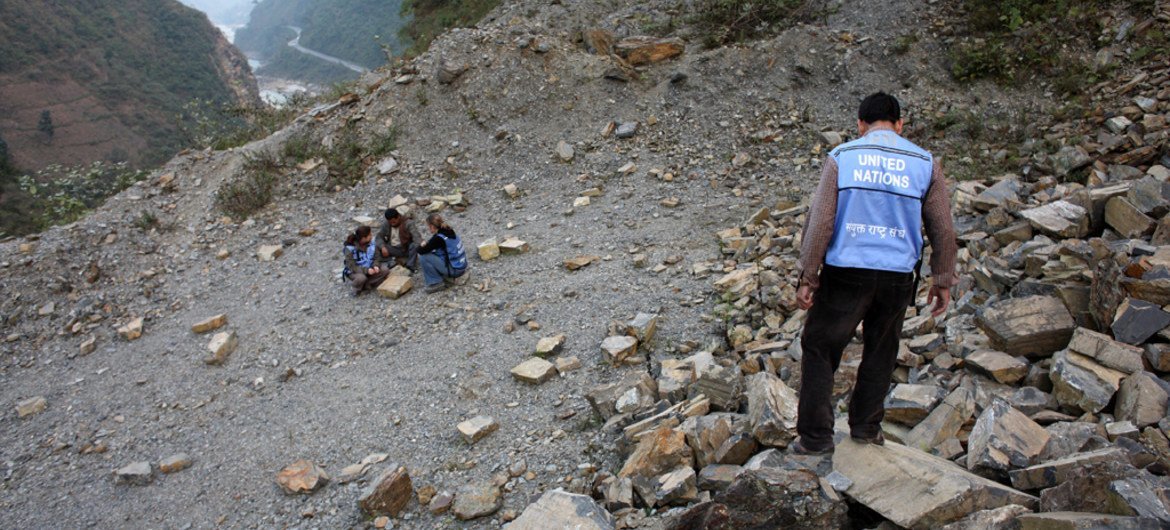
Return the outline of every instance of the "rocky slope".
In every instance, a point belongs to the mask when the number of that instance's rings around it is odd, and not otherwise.
[[[642,64],[604,41],[641,34],[651,22],[677,16],[675,3],[505,3],[476,28],[451,31],[402,68],[365,75],[353,94],[317,108],[272,137],[232,151],[187,153],[77,223],[0,245],[4,342],[0,347],[1,402],[12,404],[0,419],[0,508],[19,527],[67,526],[489,528],[516,517],[519,528],[538,528],[557,517],[591,517],[596,527],[873,526],[884,520],[911,527],[937,527],[1003,500],[1021,504],[984,517],[1015,520],[1023,510],[1098,510],[1069,502],[1071,487],[1036,498],[1044,484],[1008,476],[1040,461],[1035,441],[1046,436],[1086,442],[1045,452],[1068,456],[1121,432],[1108,402],[1081,416],[1085,404],[1067,392],[1045,399],[1041,371],[1060,372],[1044,353],[1091,368],[1089,346],[1070,339],[1078,321],[1029,323],[1002,316],[1015,295],[1085,290],[1074,259],[1105,261],[1072,243],[1046,243],[1039,281],[1024,281],[1005,248],[1022,237],[1025,211],[1061,199],[1092,207],[1094,194],[1066,182],[1070,172],[1096,188],[1156,175],[1166,129],[1130,129],[1168,112],[1164,66],[1122,66],[1088,95],[1100,112],[1074,121],[1056,121],[1044,91],[954,84],[945,73],[944,34],[924,34],[904,54],[891,52],[905,33],[949,24],[925,2],[897,0],[848,9],[749,44],[704,50],[684,27],[681,55],[674,40],[655,43],[665,57]],[[827,147],[849,136],[859,98],[878,88],[894,89],[909,110],[914,138],[961,167],[992,163],[1004,145],[995,137],[977,143],[934,120],[993,100],[1006,115],[1025,114],[1039,139],[1024,156],[1026,175],[966,182],[956,189],[966,279],[945,322],[914,321],[901,379],[956,396],[904,407],[903,423],[970,407],[954,429],[927,450],[843,446],[831,461],[786,456],[800,316],[788,303],[801,209]],[[338,279],[340,240],[399,196],[418,218],[440,208],[469,246],[515,237],[527,243],[528,251],[473,261],[471,283],[428,296],[416,287],[399,298],[351,297]],[[262,158],[280,168],[275,201],[246,219],[223,217],[215,201]],[[1118,442],[1124,452],[1100,457],[1134,491],[1161,491],[1141,450]],[[1018,372],[1024,354],[1035,356],[1035,400],[1011,402],[1000,378]],[[1041,435],[1025,421],[1052,407],[1077,415],[1055,417],[1077,435]],[[906,491],[926,476],[946,485],[959,501],[932,507],[931,489]],[[528,505],[556,488],[594,496],[615,515],[600,512],[590,499],[550,494],[544,518]],[[531,359],[541,339],[562,334],[565,343],[548,357],[560,374]],[[397,137],[396,151],[376,156],[353,140]],[[979,364],[975,311],[981,321],[987,345],[1007,353]],[[1040,330],[1044,347],[1022,352],[1006,341]],[[227,325],[203,335],[191,327],[220,313]],[[1140,255],[1146,243],[1084,243]],[[1019,448],[1003,433],[1021,425],[1030,433]],[[1075,223],[1077,237],[1117,234]],[[235,333],[235,348],[220,349],[214,333]],[[917,474],[914,480],[881,481],[898,470]],[[906,443],[910,433],[892,423],[888,435]],[[1154,102],[1149,110],[1128,108],[1138,95]],[[640,351],[627,348],[626,332],[644,339]],[[732,469],[754,454],[757,471]],[[1071,302],[1048,296],[1054,315]],[[1051,230],[1045,216],[1031,230]],[[900,464],[867,471],[871,462]]]
[[[15,165],[25,171],[34,171],[51,164],[86,164],[99,160],[127,161],[136,166],[156,165],[172,157],[186,142],[176,126],[176,118],[190,100],[197,98],[217,103],[254,104],[258,102],[256,84],[245,59],[208,21],[205,15],[175,2],[144,2],[132,0],[78,4],[49,4],[17,0],[0,6],[0,44],[6,51],[0,62],[0,135],[7,142]],[[51,129],[41,125],[47,111]]]

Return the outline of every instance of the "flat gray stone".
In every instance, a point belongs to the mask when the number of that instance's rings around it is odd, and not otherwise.
[[[588,496],[569,493],[559,489],[545,492],[536,502],[529,505],[517,519],[503,526],[504,530],[539,530],[556,529],[593,530],[613,530],[616,524],[612,515]]]
[[[949,461],[889,441],[883,446],[856,443],[850,439],[837,445],[833,458],[833,469],[853,482],[845,494],[902,527],[914,529],[936,528],[958,520],[973,512],[1015,504],[1034,510],[1038,505],[1037,498],[968,472]]]

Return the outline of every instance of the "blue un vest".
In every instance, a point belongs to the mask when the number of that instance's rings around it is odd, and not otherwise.
[[[437,235],[444,241],[445,245],[443,251],[448,267],[454,272],[461,272],[467,268],[467,261],[466,254],[461,239],[457,236],[449,238],[438,232]]]
[[[364,252],[358,249],[356,245],[346,245],[345,250],[351,253],[355,262],[360,266],[367,269],[372,267],[375,255],[376,244],[372,240]],[[347,266],[343,271],[342,277],[348,277],[355,271],[350,271]]]
[[[931,154],[890,130],[875,130],[858,139],[838,146],[829,154],[836,160],[838,168],[838,190],[837,213],[833,235],[824,263],[835,266],[901,272],[912,272],[921,255],[923,243],[922,228],[922,204],[930,187],[933,163]]]

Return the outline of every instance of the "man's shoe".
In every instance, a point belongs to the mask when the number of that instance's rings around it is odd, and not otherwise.
[[[463,274],[457,277],[452,279],[452,283],[457,285],[462,286],[467,284],[469,280],[471,275],[470,270],[466,270]]]
[[[427,285],[424,289],[427,294],[439,292],[447,288],[445,283],[439,283],[434,285]]]
[[[806,448],[801,440],[798,440],[789,446],[793,454],[808,456],[821,456],[831,454],[833,453],[835,448],[833,445],[820,449],[814,449]]]
[[[868,437],[856,436],[851,435],[851,439],[858,443],[867,444],[880,445],[878,446],[884,445],[884,441],[885,442],[883,433],[880,430],[876,435]]]

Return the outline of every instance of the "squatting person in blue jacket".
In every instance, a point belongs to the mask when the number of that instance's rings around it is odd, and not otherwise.
[[[343,249],[343,258],[345,266],[342,273],[343,279],[349,280],[354,290],[352,295],[357,296],[367,290],[374,289],[384,281],[389,273],[389,268],[375,264],[376,247],[370,227],[362,225],[356,228],[354,232],[347,236]]]
[[[803,352],[797,427],[799,439],[793,446],[794,453],[825,454],[834,449],[833,375],[859,323],[863,323],[863,355],[849,405],[848,420],[852,440],[881,445],[884,441],[880,425],[884,415],[884,402],[894,370],[905,312],[915,295],[925,233],[933,247],[930,262],[932,284],[926,299],[935,318],[942,314],[950,303],[957,247],[946,185],[940,163],[929,153],[901,136],[903,124],[899,102],[893,96],[879,92],[865,98],[859,107],[859,138],[834,148],[825,161],[821,179],[807,217],[801,246],[800,281],[796,296],[797,307],[808,311],[801,339]]]

